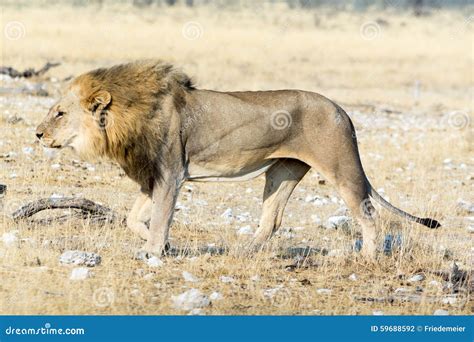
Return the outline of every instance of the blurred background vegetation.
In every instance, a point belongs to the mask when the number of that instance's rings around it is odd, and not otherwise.
[[[431,11],[446,8],[465,8],[474,7],[474,0],[264,0],[260,1],[244,0],[61,0],[36,0],[32,1],[24,0],[2,0],[2,6],[52,6],[60,4],[64,5],[83,6],[89,5],[100,6],[115,4],[128,4],[139,7],[189,6],[187,7],[202,6],[213,6],[217,8],[230,8],[253,7],[277,5],[281,6],[285,6],[289,9],[308,8],[306,9],[327,7],[344,10],[361,11],[372,9],[392,9],[404,11],[412,11],[416,15],[428,15]]]

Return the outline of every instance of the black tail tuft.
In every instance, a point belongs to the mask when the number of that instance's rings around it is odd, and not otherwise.
[[[420,223],[432,229],[435,229],[441,227],[441,224],[436,220],[429,218],[423,218]]]

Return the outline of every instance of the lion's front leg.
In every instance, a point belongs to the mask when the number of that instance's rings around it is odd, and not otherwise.
[[[149,230],[147,225],[147,221],[149,221],[150,217],[151,204],[151,200],[150,196],[144,193],[140,193],[127,217],[127,225],[131,230],[139,235],[142,239],[147,240],[149,239]]]
[[[153,193],[151,203],[151,217],[149,233],[149,238],[143,249],[147,252],[160,256],[165,250],[168,239],[169,230],[173,216],[176,201],[181,183],[181,181],[175,177],[170,175],[154,183]]]

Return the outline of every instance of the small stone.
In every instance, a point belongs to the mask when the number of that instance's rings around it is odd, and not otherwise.
[[[75,281],[80,280],[84,280],[90,277],[91,277],[91,273],[89,269],[84,267],[80,267],[72,269],[70,277],[70,280],[74,280]]]
[[[333,216],[329,218],[324,226],[327,229],[334,229],[349,230],[350,228],[350,218],[346,216]]]
[[[221,276],[220,279],[221,282],[226,283],[231,283],[235,281],[236,280],[232,277],[228,276]]]
[[[416,282],[423,281],[425,278],[425,276],[421,274],[418,274],[413,276],[408,279],[408,282]]]
[[[144,280],[150,280],[154,279],[155,275],[154,273],[149,273],[144,276],[143,277]]]
[[[353,281],[357,281],[358,279],[357,275],[354,273],[349,276],[349,280]]]
[[[222,300],[223,298],[222,294],[218,292],[213,292],[209,297],[211,301],[213,301]]]
[[[229,220],[233,218],[233,212],[231,208],[227,208],[224,212],[224,213],[221,214],[221,217],[226,219]]]
[[[381,310],[374,310],[372,314],[375,316],[383,316],[384,314],[385,313]]]
[[[162,261],[158,258],[159,257],[153,256],[149,258],[148,258],[146,262],[149,267],[159,267],[163,266],[163,261]]]
[[[186,282],[199,282],[199,279],[189,272],[185,271],[183,271],[182,274],[183,277]]]
[[[2,236],[2,241],[5,246],[11,247],[18,243],[19,239],[19,231],[15,230],[13,231],[4,233]]]
[[[23,154],[25,154],[29,155],[33,153],[34,149],[31,147],[26,147],[22,148],[22,150]]]
[[[196,308],[189,311],[188,315],[194,316],[203,315],[204,315],[202,308]]]
[[[462,210],[468,213],[474,213],[474,204],[469,202],[462,199],[458,199],[457,203],[457,207]]]
[[[176,296],[172,296],[171,299],[173,303],[173,307],[176,309],[189,311],[198,308],[202,308],[208,306],[210,303],[210,299],[199,290],[194,288],[180,294]]]
[[[54,164],[53,165],[52,163],[51,168],[55,170],[60,169],[61,165],[57,163]]]
[[[237,232],[237,234],[242,235],[248,235],[253,234],[253,231],[250,225],[246,225],[248,226],[244,226],[240,228]]]
[[[130,291],[130,295],[136,297],[141,295],[141,291],[137,289],[134,289]]]
[[[101,256],[95,253],[73,250],[65,251],[60,257],[60,263],[64,264],[83,265],[90,267],[93,267],[99,265],[101,261]]]
[[[332,291],[331,289],[321,288],[322,289],[317,289],[316,292],[321,295],[329,295],[333,292]]]
[[[399,294],[405,294],[411,291],[409,291],[409,290],[403,287],[401,287],[396,289],[395,288],[394,293]]]
[[[43,148],[43,153],[45,157],[49,159],[53,159],[55,158],[57,154],[57,150],[52,148]]]
[[[256,282],[260,281],[260,277],[259,275],[255,275],[251,277],[250,280],[254,282]]]
[[[278,292],[283,289],[284,286],[281,284],[274,288],[265,289],[263,292],[263,295],[268,298],[273,298],[276,294]]]
[[[458,299],[459,298],[455,295],[449,295],[443,298],[442,299],[442,303],[445,304],[453,305],[457,303]]]
[[[318,215],[314,214],[312,216],[311,214],[311,219],[313,223],[318,224],[318,225],[321,224],[321,219]]]
[[[442,309],[438,309],[434,311],[433,315],[440,316],[448,316],[449,314],[450,313],[446,310]]]

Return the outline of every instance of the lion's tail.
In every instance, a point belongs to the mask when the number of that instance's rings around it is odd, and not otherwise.
[[[393,213],[408,220],[419,223],[426,226],[430,228],[437,228],[442,226],[437,220],[429,218],[420,218],[412,215],[394,206],[383,198],[380,194],[378,194],[367,179],[366,180],[369,195],[377,202],[383,207]]]

